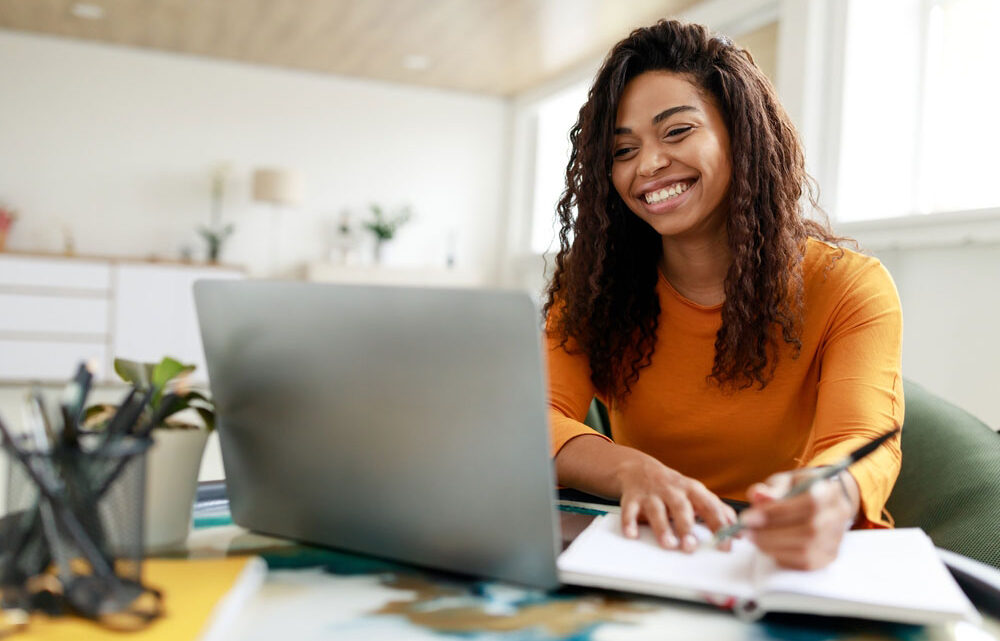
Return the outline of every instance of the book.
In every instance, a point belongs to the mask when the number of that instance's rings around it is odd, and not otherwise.
[[[836,560],[825,568],[809,571],[784,569],[746,540],[735,539],[730,553],[704,546],[691,554],[665,549],[656,544],[649,526],[641,526],[639,539],[627,539],[621,532],[619,515],[604,515],[596,518],[557,559],[563,583],[604,588],[707,603],[730,608],[741,617],[753,620],[769,612],[799,613],[872,619],[913,624],[934,624],[963,620],[979,622],[979,614],[941,562],[932,543],[922,530],[915,528],[888,530],[862,530],[846,532]],[[711,531],[698,525],[695,535],[702,541],[711,541]]]
[[[20,641],[73,641],[128,640],[143,641],[215,640],[221,636],[245,603],[261,584],[266,573],[266,564],[259,556],[205,559],[150,559],[143,562],[143,582],[162,591],[164,614],[141,630],[125,633],[105,628],[93,621],[69,615],[55,618],[32,614],[25,629],[14,636]]]

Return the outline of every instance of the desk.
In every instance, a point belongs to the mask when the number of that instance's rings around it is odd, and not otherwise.
[[[188,541],[188,557],[257,553],[267,561],[270,570],[263,586],[244,608],[241,618],[217,641],[416,640],[461,639],[471,641],[639,640],[652,639],[707,641],[786,639],[800,641],[822,641],[828,639],[902,639],[910,641],[983,641],[1000,638],[1000,620],[989,618],[981,629],[967,624],[926,628],[871,622],[773,614],[756,623],[743,622],[728,612],[702,605],[569,587],[548,593],[505,584],[437,573],[370,557],[300,545],[251,533],[221,520],[203,519]],[[564,539],[573,537],[589,521],[589,515],[563,511]]]

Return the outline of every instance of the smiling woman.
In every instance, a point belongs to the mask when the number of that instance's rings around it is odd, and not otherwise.
[[[560,484],[621,500],[624,532],[635,537],[638,521],[647,521],[664,547],[693,551],[692,524],[698,516],[715,530],[736,520],[725,498],[752,504],[741,518],[757,546],[783,565],[812,568],[834,559],[846,526],[883,527],[892,524],[882,510],[900,468],[898,437],[846,473],[793,498],[779,499],[789,485],[903,422],[900,359],[901,313],[893,281],[878,261],[842,247],[829,228],[805,216],[802,195],[815,206],[797,135],[768,81],[745,50],[697,25],[663,21],[635,32],[611,49],[571,132],[572,151],[559,207],[560,248],[546,303],[553,455]],[[594,396],[608,405],[614,443],[581,423]]]

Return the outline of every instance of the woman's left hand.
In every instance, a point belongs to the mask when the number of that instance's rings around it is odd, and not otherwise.
[[[850,474],[843,472],[840,477],[816,483],[807,491],[787,499],[780,499],[795,483],[815,473],[814,469],[804,469],[772,475],[766,482],[752,485],[746,492],[751,505],[741,514],[740,519],[747,527],[747,536],[760,550],[774,558],[780,566],[808,570],[822,568],[835,560],[843,534],[856,519],[859,507],[859,491],[856,482]]]

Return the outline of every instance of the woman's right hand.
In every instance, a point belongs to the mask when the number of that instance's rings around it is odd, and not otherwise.
[[[736,512],[698,481],[673,470],[654,458],[631,448],[623,448],[635,453],[625,457],[619,466],[618,476],[620,481],[622,531],[626,537],[637,538],[639,522],[648,522],[657,540],[664,548],[693,552],[699,546],[693,532],[696,517],[700,517],[711,530],[715,531],[736,521]],[[720,547],[726,550],[731,549],[731,541],[727,540]]]
[[[620,499],[622,530],[626,537],[637,538],[639,523],[645,522],[650,525],[658,542],[666,548],[693,552],[699,544],[693,535],[695,518],[701,518],[713,532],[736,521],[736,512],[699,482],[668,467],[656,459],[633,448],[617,445],[598,436],[582,435],[567,442],[556,456],[555,462],[559,484],[593,494]],[[721,547],[728,550],[732,543],[727,541]]]

